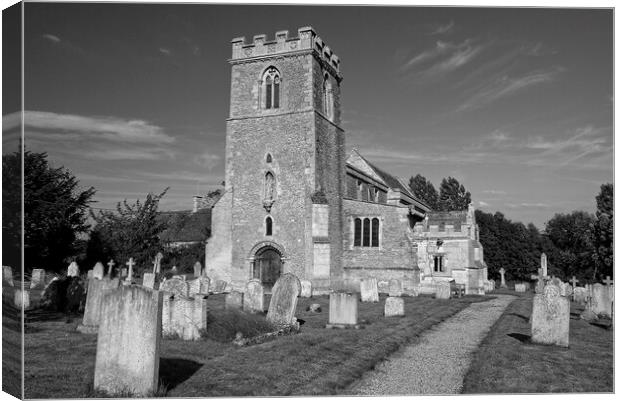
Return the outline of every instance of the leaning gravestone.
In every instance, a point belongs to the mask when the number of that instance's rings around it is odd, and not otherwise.
[[[259,279],[251,279],[246,285],[245,291],[244,295],[243,310],[250,313],[262,313],[264,310],[264,289],[262,284]]]
[[[405,316],[404,303],[404,299],[401,297],[388,297],[385,302],[384,313],[385,317],[401,316]]]
[[[436,299],[450,299],[451,295],[450,281],[441,281],[437,283],[437,284],[435,296]]]
[[[608,288],[598,282],[592,286],[592,290],[591,309],[595,314],[600,315],[605,315],[611,317],[611,299],[610,294]]]
[[[156,274],[155,273],[151,273],[145,272],[143,275],[142,285],[148,288],[155,289]]]
[[[200,262],[196,262],[193,267],[194,273],[194,277],[198,277],[202,276],[202,266]]]
[[[96,333],[98,328],[103,307],[103,297],[106,291],[116,290],[119,286],[120,282],[118,278],[112,279],[107,278],[102,280],[96,279],[89,280],[88,285],[88,289],[84,314],[82,324],[78,325],[77,330],[83,333]]]
[[[330,292],[329,311],[329,322],[325,328],[347,328],[349,327],[358,328],[358,293],[340,292]]]
[[[560,288],[556,285],[552,283],[548,283],[545,287],[543,293],[534,295],[531,323],[532,342],[542,344],[556,345],[568,347],[569,343],[570,300],[566,297],[560,295]]]
[[[159,290],[170,293],[181,295],[185,297],[189,297],[189,283],[186,281],[179,278],[171,278],[171,279],[164,281],[160,284]]]
[[[208,294],[209,290],[210,283],[210,279],[205,276],[198,276],[197,278],[188,281],[189,287],[189,293],[190,297],[196,294]]]
[[[389,279],[389,284],[388,295],[391,296],[399,297],[402,295],[403,291],[402,284],[399,280],[395,279],[391,279],[390,281]]]
[[[232,291],[225,295],[225,309],[229,310],[233,310],[242,309],[243,307],[243,293],[238,291]]]
[[[93,268],[93,278],[97,279],[101,279],[100,280],[104,278],[104,270],[105,270],[103,265],[101,262],[97,262]]]
[[[76,262],[74,260],[68,267],[67,276],[70,277],[75,277],[79,276],[80,272],[79,273],[79,268]]]
[[[300,280],[301,286],[301,297],[308,298],[312,297],[312,285],[311,281],[307,280]]]
[[[8,285],[13,286],[14,285],[13,278],[13,274],[12,267],[8,266],[3,266],[3,283],[7,283]]]
[[[128,391],[137,396],[149,396],[157,391],[159,376],[159,354],[162,330],[163,293],[136,285],[127,285],[106,293],[103,298],[103,306],[97,341],[94,380],[95,390],[102,390],[110,394]]]
[[[370,278],[365,278],[360,280],[361,302],[379,302],[379,296],[377,280],[374,276]]]
[[[212,291],[210,288],[210,292],[212,292],[216,294],[222,293],[225,291],[227,284],[227,282],[223,280],[219,280],[219,279],[214,281]]]
[[[31,278],[30,289],[40,289],[45,287],[45,281],[46,273],[44,269],[33,269],[32,272]]]
[[[294,275],[290,273],[285,273],[277,280],[272,290],[272,295],[266,319],[271,323],[277,326],[290,326],[296,323],[295,313],[297,305],[297,299],[301,290],[301,284],[298,278]]]

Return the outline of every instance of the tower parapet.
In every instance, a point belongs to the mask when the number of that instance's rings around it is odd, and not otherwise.
[[[288,30],[278,31],[275,35],[275,40],[267,41],[265,34],[255,35],[252,43],[245,43],[245,37],[237,37],[232,40],[232,56],[229,61],[233,63],[239,60],[243,60],[288,53],[304,51],[312,51],[318,59],[322,61],[334,70],[334,76],[339,80],[343,79],[340,73],[340,60],[336,54],[330,49],[316,33],[312,27],[304,27],[298,29],[298,37],[288,37]]]

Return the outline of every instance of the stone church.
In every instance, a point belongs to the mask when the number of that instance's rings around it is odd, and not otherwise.
[[[406,290],[417,292],[433,291],[433,285],[439,280],[452,280],[465,285],[467,293],[484,293],[487,271],[473,210],[436,213],[414,196],[405,183],[366,160],[357,150],[345,155],[345,133],[341,126],[341,83],[340,60],[311,27],[299,28],[297,37],[289,37],[288,31],[276,31],[275,40],[266,40],[266,35],[254,36],[252,43],[246,43],[244,37],[232,39],[230,113],[226,123],[226,158],[224,194],[212,208],[212,235],[206,246],[205,270],[212,279],[225,279],[234,289],[241,289],[249,279],[259,278],[268,290],[281,274],[289,272],[312,282],[315,294],[343,288],[359,288],[359,278],[375,276],[382,287],[393,277],[402,280]]]

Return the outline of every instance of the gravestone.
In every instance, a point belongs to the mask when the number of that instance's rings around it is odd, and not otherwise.
[[[389,293],[389,282],[385,280],[378,280],[377,284],[379,293]]]
[[[401,297],[393,297],[389,296],[391,297],[386,298],[384,309],[384,316],[387,317],[401,316],[405,316],[404,304],[404,299]]]
[[[174,278],[161,282],[159,288],[160,291],[168,292],[169,293],[181,295],[185,297],[189,297],[189,283],[179,278]]]
[[[79,268],[76,262],[74,261],[72,261],[68,267],[67,274],[68,277],[78,277],[80,273],[79,270]]]
[[[154,273],[144,273],[143,275],[143,279],[142,284],[143,286],[148,288],[155,289],[156,274]]]
[[[360,280],[361,302],[379,302],[379,296],[377,280],[374,276],[369,278],[364,278]]]
[[[507,286],[505,280],[505,270],[502,266],[502,268],[500,268],[499,272],[501,276],[501,279],[500,288],[507,288]]]
[[[586,288],[582,287],[575,287],[573,291],[573,300],[577,303],[581,305],[585,305],[587,300],[587,292]]]
[[[194,273],[194,277],[198,277],[202,276],[202,266],[200,262],[196,262],[193,267]]]
[[[208,294],[209,290],[210,283],[210,279],[205,276],[198,276],[197,278],[188,281],[189,285],[189,292],[190,298],[194,294]]]
[[[391,279],[390,281],[389,279],[389,284],[388,295],[391,296],[400,297],[403,293],[402,283],[399,280],[395,279]]]
[[[104,278],[104,270],[105,270],[103,265],[101,262],[97,262],[93,268],[93,278],[97,279],[101,279],[100,280]]]
[[[534,296],[531,322],[532,342],[541,344],[560,345],[558,346],[568,347],[569,341],[570,303],[568,298],[560,295],[560,288],[551,282],[546,285],[542,294],[537,294]]]
[[[349,292],[330,292],[329,311],[329,319],[326,328],[346,328],[348,327],[359,328],[358,321],[358,294]]]
[[[300,280],[301,286],[301,297],[308,298],[312,297],[312,285],[311,281],[307,280]]]
[[[163,254],[160,252],[158,252],[154,260],[153,265],[153,273],[157,274],[161,273],[161,261],[163,258]]]
[[[126,281],[131,282],[133,279],[133,267],[135,264],[135,263],[132,256],[127,263],[126,261],[126,265],[128,266]]]
[[[298,297],[301,290],[301,284],[298,278],[291,273],[285,273],[278,278],[272,290],[272,295],[266,319],[271,323],[277,326],[290,326],[296,324],[295,312],[296,310]]]
[[[159,379],[159,357],[162,327],[163,293],[137,285],[127,285],[105,293],[102,302],[103,306],[97,340],[94,380],[94,388],[112,394],[128,391],[136,396],[149,396],[157,391]]]
[[[120,273],[121,278],[125,279],[127,277],[128,273],[128,272],[127,268],[121,268],[121,275]]]
[[[437,299],[450,299],[451,295],[450,281],[439,281],[436,286],[436,290],[435,297]]]
[[[177,336],[183,340],[197,340],[201,338],[201,334],[207,329],[207,294],[197,294],[193,297],[189,298],[176,294],[164,294],[162,318],[162,330],[163,336]]]
[[[12,267],[8,266],[3,266],[3,283],[6,283],[11,286],[14,286],[13,278],[13,274]]]
[[[567,283],[561,282],[560,286],[560,295],[568,298],[572,297],[573,292],[573,288],[570,283]]]
[[[545,278],[548,276],[547,263],[547,256],[544,252],[542,253],[541,254],[541,258],[540,263],[542,271],[542,277]]]
[[[213,283],[213,289],[209,291],[212,292],[215,294],[223,293],[225,291],[227,284],[227,282],[226,281],[217,279]]]
[[[23,292],[21,288],[17,288],[14,292],[14,305],[16,308],[25,310],[29,308],[30,308],[30,294],[29,290],[24,290]]]
[[[598,315],[605,315],[611,317],[611,299],[609,291],[607,287],[599,283],[595,283],[597,284],[592,285],[591,306],[591,311]]]
[[[524,293],[526,292],[526,287],[524,283],[517,283],[519,284],[515,284],[515,292]]]
[[[94,278],[94,273],[92,269],[91,269],[87,271],[87,279],[90,280]]]
[[[245,292],[243,298],[243,310],[250,313],[262,313],[264,310],[264,289],[262,284],[259,279],[251,279],[246,285]]]
[[[96,333],[99,325],[103,306],[102,302],[106,291],[112,291],[118,289],[120,282],[118,278],[112,279],[106,278],[102,280],[96,279],[89,280],[84,314],[82,324],[78,325],[77,330],[84,333]]]
[[[32,271],[30,287],[32,289],[41,289],[45,287],[45,283],[46,273],[44,269],[33,269]]]
[[[106,276],[110,278],[111,278],[116,275],[115,274],[114,266],[117,264],[111,259],[107,264],[108,268]]]
[[[68,277],[69,283],[66,292],[66,308],[68,312],[82,312],[84,309],[86,303],[87,283],[78,276]]]
[[[225,295],[225,309],[229,310],[242,309],[243,307],[243,293],[238,291],[233,290]]]
[[[572,285],[573,291],[573,302],[575,299],[575,293],[574,291],[577,287],[577,285],[576,285],[579,281],[574,275],[570,281]]]

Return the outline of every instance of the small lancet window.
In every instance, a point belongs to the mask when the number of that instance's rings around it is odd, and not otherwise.
[[[323,84],[323,111],[325,115],[329,120],[333,119],[333,99],[332,88],[330,80],[328,74],[325,74]]]
[[[265,235],[268,236],[272,236],[272,231],[273,221],[271,217],[269,215],[265,220]]]
[[[270,153],[268,153],[266,157],[266,163],[272,163],[272,157]]]
[[[275,178],[272,172],[267,172],[265,175],[264,200],[272,200],[274,199],[275,191]]]
[[[280,98],[279,92],[281,79],[280,80],[280,75],[277,69],[273,67],[269,67],[265,73],[263,80],[264,84],[265,104],[265,109],[272,109],[279,108]]]

